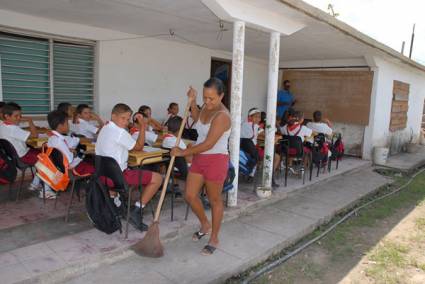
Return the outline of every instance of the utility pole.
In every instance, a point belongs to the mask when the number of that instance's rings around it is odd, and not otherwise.
[[[411,43],[410,47],[409,58],[411,59],[413,48],[415,33],[415,25],[414,23],[413,28],[411,39]]]

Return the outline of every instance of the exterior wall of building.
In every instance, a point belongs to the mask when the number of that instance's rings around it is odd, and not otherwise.
[[[369,61],[375,71],[374,84],[374,89],[372,92],[372,99],[370,120],[369,125],[366,129],[363,156],[367,159],[372,158],[373,147],[380,146],[385,146],[390,147],[392,154],[402,151],[405,144],[411,141],[417,143],[420,133],[425,94],[425,73],[402,64],[382,57],[374,57]],[[407,114],[407,127],[403,130],[392,132],[389,130],[393,95],[393,86],[394,80],[401,81],[410,84],[409,100],[409,106]]]
[[[186,101],[186,91],[190,85],[198,90],[198,103],[202,105],[202,85],[210,76],[211,57],[227,59],[231,54],[177,42],[148,38],[129,40],[99,42],[99,108],[103,116],[107,117],[112,106],[119,101],[126,102],[134,109],[143,104],[151,105],[154,116],[160,119],[165,118],[167,105],[173,101],[179,103],[182,110]],[[267,80],[267,62],[252,58],[246,58],[244,72],[243,107],[242,114],[247,113],[248,109],[255,106],[264,109],[266,100]]]

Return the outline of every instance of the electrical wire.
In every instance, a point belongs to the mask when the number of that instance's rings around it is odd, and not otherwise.
[[[324,237],[342,223],[352,216],[357,214],[360,210],[378,201],[388,197],[399,192],[403,189],[410,185],[410,184],[416,177],[418,175],[425,171],[425,168],[419,171],[412,176],[407,183],[388,193],[372,200],[352,210],[346,214],[337,222],[327,229],[322,233],[318,236],[312,239],[306,243],[300,246],[294,250],[278,258],[272,262],[264,266],[253,274],[249,276],[241,282],[244,284],[248,284],[249,283],[278,266],[282,264],[308,247],[318,241]]]

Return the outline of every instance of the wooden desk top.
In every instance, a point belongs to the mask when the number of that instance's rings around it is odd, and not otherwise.
[[[35,148],[41,148],[44,143],[47,143],[48,139],[48,137],[42,137],[40,138],[29,138],[26,143],[27,144],[32,147]]]
[[[161,161],[163,155],[169,153],[169,151],[164,149],[159,148],[147,147],[146,145],[146,151],[129,151],[129,157],[128,162],[129,166],[133,167],[140,166],[143,161],[143,165],[155,163]],[[95,154],[95,145],[90,139],[82,138],[84,139],[79,142],[87,147],[86,153],[91,154]]]
[[[129,166],[134,167],[139,166],[143,164],[144,165],[150,164],[162,161],[164,153],[168,155],[169,151],[164,149],[158,148],[153,148],[149,147],[149,151],[130,151],[129,153],[129,157],[128,162]]]

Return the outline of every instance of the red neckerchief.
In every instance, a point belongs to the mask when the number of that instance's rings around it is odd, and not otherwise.
[[[131,135],[132,135],[137,132],[139,132],[139,128],[135,127],[131,127],[129,131]]]
[[[7,121],[3,121],[3,124],[8,125],[17,125],[15,124]]]
[[[164,135],[164,139],[167,138],[171,138],[176,136],[173,135],[168,133]]]
[[[297,123],[292,124],[294,125],[289,125],[287,126],[288,132],[289,134],[289,131],[293,132],[297,127],[301,127],[301,125]]]

